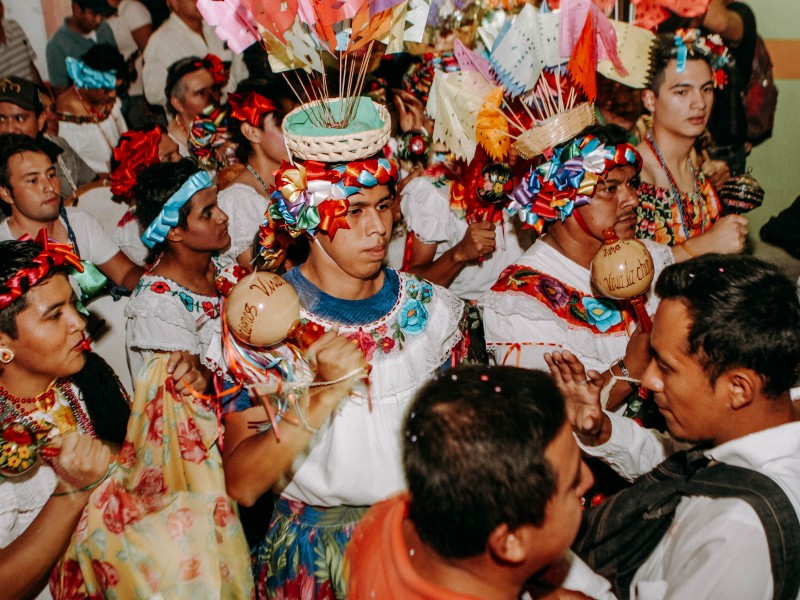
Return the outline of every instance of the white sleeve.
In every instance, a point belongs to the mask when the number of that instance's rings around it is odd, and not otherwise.
[[[418,177],[407,184],[402,193],[401,204],[401,211],[408,227],[423,243],[432,244],[448,242],[452,245],[458,243],[461,239],[451,240],[453,226],[449,222],[456,218],[450,210],[447,188],[443,188],[444,193],[433,185],[430,177]]]
[[[569,563],[569,570],[566,577],[560,587],[569,590],[581,592],[586,595],[596,600],[616,600],[609,581],[595,572],[575,554],[570,549],[566,555],[566,559]]]
[[[251,187],[243,185],[235,184],[218,193],[218,206],[229,216],[228,229],[231,239],[230,248],[224,252],[224,256],[228,257],[235,262],[238,256],[251,246],[268,207],[268,200]]]
[[[142,3],[137,0],[129,0],[126,4],[126,8],[124,16],[126,24],[131,32],[152,23],[152,18],[147,8]]]
[[[578,445],[586,454],[600,458],[626,479],[632,480],[650,471],[676,451],[687,447],[687,445],[677,441],[667,434],[643,427],[631,419],[606,411],[612,426],[611,435],[608,441],[599,446],[585,446],[578,441]]]
[[[162,55],[159,32],[157,31],[150,38],[143,54],[143,61],[142,80],[144,92],[147,102],[159,106],[165,106],[167,102],[164,89],[166,84],[167,72],[169,65],[165,64]]]
[[[91,215],[77,208],[70,208],[67,213],[78,243],[82,259],[90,261],[98,267],[112,259],[120,250],[116,243],[112,240],[99,222]]]

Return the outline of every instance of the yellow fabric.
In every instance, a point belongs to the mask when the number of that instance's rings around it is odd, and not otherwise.
[[[167,355],[157,354],[144,365],[135,383],[135,394],[125,442],[118,458],[119,469],[93,492],[64,558],[51,578],[51,590],[56,598],[104,597],[125,599],[146,598],[158,593],[165,598],[251,598],[254,594],[247,546],[235,506],[226,494],[220,453],[217,443],[218,429],[215,411],[199,399],[188,400],[175,393],[166,371]]]

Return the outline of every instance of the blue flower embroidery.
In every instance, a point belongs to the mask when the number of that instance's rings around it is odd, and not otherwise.
[[[420,292],[420,298],[422,302],[426,302],[430,300],[433,294],[433,286],[428,282],[426,281],[422,283]]]
[[[190,295],[182,291],[179,293],[179,297],[183,303],[186,309],[191,312],[194,310],[194,298]]]
[[[581,301],[586,311],[586,315],[589,323],[594,326],[600,331],[604,333],[614,326],[622,322],[623,318],[621,312],[614,307],[614,305],[609,302],[597,299],[592,297],[584,296]]]
[[[398,319],[398,324],[401,330],[406,334],[415,335],[421,333],[424,329],[428,319],[428,312],[420,301],[413,299],[409,299],[402,307]]]

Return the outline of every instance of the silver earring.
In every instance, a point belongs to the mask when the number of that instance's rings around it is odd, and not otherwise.
[[[5,347],[0,347],[0,363],[4,364],[8,364],[12,362],[15,356],[15,354],[12,349]]]

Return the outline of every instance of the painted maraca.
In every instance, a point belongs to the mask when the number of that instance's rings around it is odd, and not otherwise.
[[[634,308],[638,320],[644,331],[651,331],[652,323],[645,309],[646,294],[654,278],[654,267],[652,257],[644,244],[636,240],[620,240],[612,228],[603,229],[604,243],[593,258],[590,267],[592,281],[599,292],[604,296],[620,300],[630,301]]]

